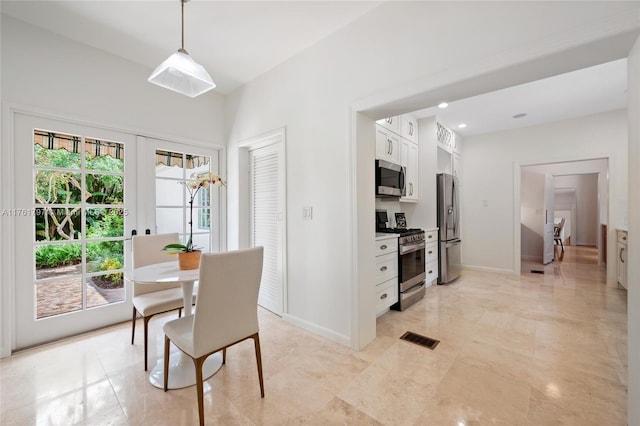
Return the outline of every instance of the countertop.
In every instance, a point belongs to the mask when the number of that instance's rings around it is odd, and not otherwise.
[[[387,233],[376,233],[375,238],[376,242],[377,241],[385,239],[389,239],[393,238],[397,239],[399,236],[399,234]]]

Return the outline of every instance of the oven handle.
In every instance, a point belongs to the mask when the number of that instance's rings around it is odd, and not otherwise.
[[[413,252],[423,249],[425,249],[425,242],[420,242],[416,244],[407,245],[403,246],[400,247],[400,255],[402,255]]]

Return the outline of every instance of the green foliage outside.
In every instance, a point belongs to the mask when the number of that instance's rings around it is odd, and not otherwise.
[[[123,264],[120,260],[112,258],[108,258],[100,265],[100,269],[105,271],[121,269],[123,268]],[[122,278],[122,273],[114,273],[112,274],[106,274],[103,278],[107,279],[113,283],[119,283]]]
[[[81,263],[81,244],[61,244],[59,245],[50,245],[37,247],[35,253],[36,263],[37,267],[53,267]]]
[[[60,149],[49,150],[34,143],[35,165],[60,168],[68,170],[37,170],[35,181],[35,203],[40,206],[35,217],[36,241],[71,241],[80,239],[82,227],[82,212],[80,206],[82,194],[81,158],[79,154]],[[123,177],[116,175],[85,173],[86,200],[87,204],[110,204],[117,208],[89,208],[86,212],[86,238],[124,237],[124,219],[122,207],[123,201]],[[87,268],[88,272],[106,271],[121,269],[124,261],[122,240],[86,244]],[[36,266],[40,268],[76,264],[82,262],[81,243],[40,246],[36,248]],[[124,161],[110,156],[92,157],[86,155],[86,168],[98,171],[122,172],[124,168]],[[121,274],[115,273],[104,276],[111,281],[121,280]],[[52,204],[72,205],[68,207],[47,207]]]

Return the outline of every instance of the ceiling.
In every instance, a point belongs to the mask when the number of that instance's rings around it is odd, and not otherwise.
[[[231,92],[324,38],[378,6],[381,2],[357,1],[237,1],[192,0],[185,5],[185,47],[194,59],[206,68],[217,84],[216,92],[224,94]],[[626,107],[626,60],[624,59],[485,94],[451,102],[446,109],[428,108],[416,112],[417,118],[438,115],[438,120],[464,137],[597,113]],[[161,62],[180,47],[180,0],[102,1],[4,1],[0,2],[2,13],[76,41],[127,59],[149,68],[149,73]],[[518,119],[511,118],[520,112],[528,115]],[[462,130],[457,127],[460,122],[468,126]]]
[[[195,60],[205,67],[216,83],[218,93],[229,93],[307,48],[376,7],[381,2],[361,1],[232,1],[192,0],[185,4],[185,48]],[[102,1],[4,1],[0,3],[2,13],[47,30],[148,67],[150,73],[156,66],[180,47],[180,0]]]
[[[452,102],[444,109],[432,107],[415,112],[416,117],[421,118],[436,115],[439,121],[463,137],[563,120],[617,109],[626,108],[627,68],[626,58],[606,63],[524,84]],[[467,128],[458,128],[459,123],[465,123]],[[518,114],[527,114],[520,118],[512,118]]]

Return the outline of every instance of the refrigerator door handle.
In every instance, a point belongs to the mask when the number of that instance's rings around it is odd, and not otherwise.
[[[453,218],[452,216],[453,222],[453,228],[454,236],[458,236],[458,215],[457,208],[458,210],[457,201],[457,195],[456,190],[455,179],[452,178],[452,207],[453,213],[452,211]]]
[[[454,246],[459,245],[461,242],[461,240],[454,240],[456,241],[446,242],[445,244],[445,248],[450,248]]]

